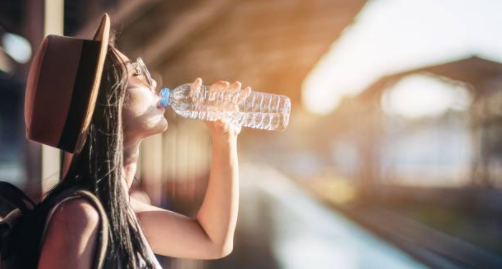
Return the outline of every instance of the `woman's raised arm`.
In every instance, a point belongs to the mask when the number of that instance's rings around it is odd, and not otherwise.
[[[213,139],[212,158],[210,177],[206,193],[200,209],[195,219],[171,211],[148,205],[131,198],[131,204],[139,219],[147,238],[155,253],[174,257],[198,259],[214,259],[226,256],[232,252],[234,236],[238,213],[239,201],[239,178],[237,148],[237,138],[241,128],[221,121],[206,122]],[[236,91],[240,89],[240,83],[236,82],[231,85],[227,82],[221,81],[211,86],[229,88]],[[201,81],[196,80],[195,85],[200,85]]]

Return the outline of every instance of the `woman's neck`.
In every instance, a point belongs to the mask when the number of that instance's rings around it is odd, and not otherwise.
[[[123,172],[125,183],[127,187],[127,191],[128,193],[131,186],[135,176],[137,168],[137,164],[139,157],[139,152],[140,142],[139,140],[132,143],[124,143],[123,158]]]

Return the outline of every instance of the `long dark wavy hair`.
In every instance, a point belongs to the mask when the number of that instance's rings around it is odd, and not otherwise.
[[[146,265],[140,268],[154,268],[153,262],[150,257],[138,231],[138,227],[130,214],[129,204],[123,181],[123,132],[122,109],[126,93],[128,74],[126,65],[116,53],[113,36],[109,45],[105,62],[95,109],[87,134],[85,143],[79,154],[74,155],[66,177],[62,180],[47,193],[44,200],[57,195],[70,188],[76,187],[87,190],[95,194],[101,202],[106,212],[110,226],[109,253],[117,263],[119,258],[126,268],[139,268],[140,263],[139,258],[143,259]],[[60,176],[62,176],[63,167],[61,163],[61,171]]]

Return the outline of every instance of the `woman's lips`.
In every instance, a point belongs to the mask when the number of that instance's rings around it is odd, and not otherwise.
[[[159,104],[158,103],[157,107],[159,110],[163,110],[164,112],[165,108],[165,107]]]

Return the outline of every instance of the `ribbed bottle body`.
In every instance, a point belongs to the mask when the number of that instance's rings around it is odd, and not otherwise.
[[[225,119],[234,124],[252,128],[267,130],[277,130],[281,131],[286,129],[289,123],[289,117],[291,109],[291,103],[288,97],[281,95],[252,91],[248,97],[239,101],[239,92],[227,91],[209,91],[207,86],[201,86],[201,88],[194,96],[194,98],[190,98],[190,84],[184,84],[172,90],[169,96],[169,103],[178,115],[184,117],[194,119],[214,121],[218,119]]]

